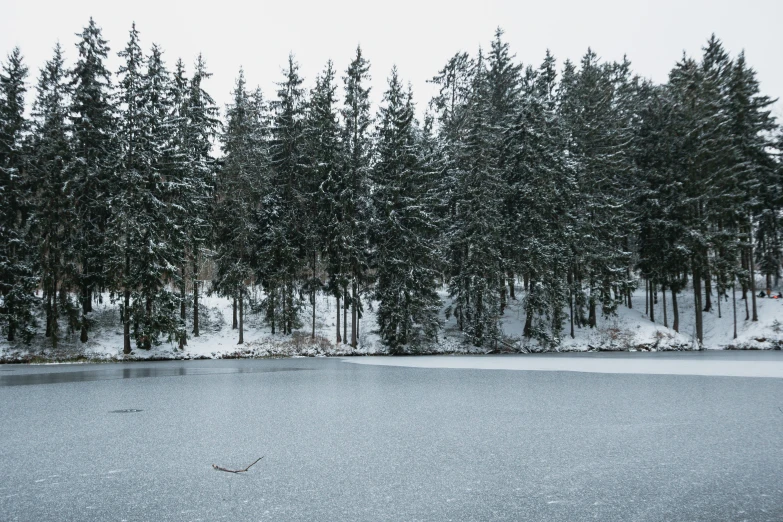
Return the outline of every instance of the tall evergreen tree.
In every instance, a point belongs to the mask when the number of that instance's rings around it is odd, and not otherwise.
[[[524,94],[507,134],[508,159],[503,167],[511,171],[505,178],[514,197],[512,205],[506,207],[508,224],[513,225],[514,234],[506,237],[515,254],[515,265],[528,279],[528,291],[525,297],[526,321],[524,331],[525,337],[535,337],[545,346],[558,346],[564,319],[563,310],[570,301],[567,284],[569,253],[573,242],[578,240],[573,234],[575,218],[573,214],[576,187],[572,169],[565,154],[564,128],[558,113],[555,60],[548,52],[538,71],[527,71]]]
[[[146,122],[142,82],[144,62],[139,40],[139,34],[133,23],[128,44],[118,55],[126,61],[119,70],[118,91],[118,115],[119,131],[117,137],[119,148],[118,167],[119,185],[112,208],[109,238],[116,242],[108,252],[118,254],[111,259],[115,263],[113,273],[121,274],[118,286],[123,296],[121,315],[123,323],[123,352],[128,355],[131,351],[131,321],[139,325],[138,307],[131,308],[131,295],[139,288],[138,273],[138,255],[145,245],[143,236],[147,233],[139,221],[143,222],[141,203],[147,189],[142,182],[150,160],[144,137],[144,127]],[[141,342],[149,350],[149,338],[145,335]]]
[[[381,337],[394,353],[435,338],[439,326],[437,317],[440,300],[435,290],[436,278],[436,238],[438,231],[435,214],[433,177],[418,134],[411,93],[403,91],[395,66],[391,73],[378,119],[380,123],[373,176],[375,217],[371,236],[375,245],[375,263],[376,277],[375,296],[378,301],[378,324]]]
[[[752,233],[745,243],[755,248],[753,262],[757,263],[766,280],[766,288],[771,288],[773,277],[778,280],[783,254],[781,246],[780,216],[783,179],[770,152],[774,147],[774,132],[777,127],[770,111],[773,100],[761,94],[755,71],[748,66],[743,51],[736,59],[731,70],[727,72],[727,101],[732,140],[739,179],[739,193],[730,203],[734,213],[734,222],[745,223]],[[754,303],[754,320],[758,320]]]
[[[141,348],[150,349],[162,333],[170,339],[179,335],[174,317],[175,299],[165,285],[176,276],[172,268],[176,256],[171,235],[174,223],[168,204],[170,185],[166,178],[172,156],[172,127],[170,119],[171,108],[169,76],[162,59],[162,52],[158,46],[153,45],[150,56],[144,59],[139,43],[138,31],[133,26],[127,47],[119,54],[126,61],[119,71],[119,131],[117,139],[119,152],[119,189],[112,207],[111,240],[115,242],[115,273],[123,275],[117,288],[122,290],[123,310],[124,352],[130,353],[131,325],[136,343]]]
[[[305,125],[309,171],[306,195],[308,210],[308,241],[311,254],[311,276],[308,286],[313,307],[311,336],[315,336],[315,300],[317,291],[324,288],[337,298],[336,315],[336,344],[342,342],[340,331],[340,295],[344,284],[340,279],[343,253],[340,245],[342,218],[340,214],[341,176],[341,153],[340,130],[337,115],[335,73],[331,59],[316,80],[316,86],[311,92]],[[328,280],[322,282],[317,270],[318,256],[322,257]]]
[[[192,212],[203,211],[203,204],[194,209],[192,203],[204,187],[201,183],[191,183],[192,173],[190,159],[192,155],[188,147],[189,139],[188,104],[189,98],[189,82],[183,61],[178,58],[169,86],[169,97],[171,105],[168,118],[171,136],[171,143],[167,164],[166,177],[169,181],[169,190],[167,202],[173,224],[170,235],[171,247],[175,252],[177,272],[175,281],[179,288],[178,297],[180,311],[177,332],[179,348],[183,349],[187,342],[187,308],[188,302],[187,293],[188,271],[190,267],[189,256],[191,242],[190,225]]]
[[[270,188],[264,199],[264,223],[266,227],[264,243],[266,249],[259,257],[264,260],[262,276],[267,292],[267,315],[274,331],[276,320],[281,325],[283,334],[291,334],[299,324],[299,314],[301,303],[297,289],[300,282],[300,270],[306,262],[307,251],[304,232],[298,220],[306,209],[303,192],[307,171],[305,128],[304,120],[306,107],[305,92],[293,55],[289,55],[288,66],[284,71],[285,79],[279,84],[277,99],[273,102],[274,118],[270,148]]]
[[[51,338],[55,348],[59,337],[58,321],[61,310],[74,310],[69,295],[75,273],[71,248],[76,217],[69,191],[69,179],[67,167],[71,161],[70,145],[67,133],[69,93],[62,50],[59,44],[55,47],[53,56],[41,70],[37,87],[37,97],[33,107],[33,131],[30,164],[30,172],[37,182],[33,185],[35,202],[34,232],[38,235],[38,254],[46,320],[45,336]]]
[[[23,62],[21,52],[17,46],[9,55],[0,72],[0,328],[4,329],[9,341],[14,341],[18,332],[28,341],[32,335],[33,306],[36,302],[34,291],[38,282],[33,263],[33,247],[29,233],[32,204],[26,165],[27,160],[24,148],[24,139],[29,123],[24,117],[27,69]]]
[[[464,131],[456,147],[454,160],[456,184],[454,190],[455,212],[447,232],[449,245],[449,292],[454,302],[447,310],[447,315],[454,313],[459,327],[476,347],[492,346],[500,339],[499,319],[501,315],[500,291],[504,276],[502,199],[504,194],[502,177],[493,158],[493,129],[490,122],[491,100],[483,57],[479,52]]]
[[[366,281],[368,262],[368,223],[371,210],[370,190],[368,182],[371,164],[372,144],[370,129],[372,122],[370,111],[369,62],[364,58],[361,47],[357,47],[356,55],[343,77],[345,94],[343,111],[343,192],[340,198],[341,209],[344,225],[342,247],[345,257],[344,269],[349,276],[347,280],[351,287],[351,293],[349,298],[347,286],[343,288],[343,297],[346,308],[350,299],[352,320],[351,325],[351,346],[355,348],[358,342],[358,322],[362,313],[362,303],[359,291]]]
[[[221,137],[224,156],[218,174],[213,219],[216,273],[212,288],[223,295],[233,298],[238,305],[239,344],[244,343],[244,316],[247,282],[253,275],[254,264],[253,251],[258,239],[257,218],[257,204],[264,179],[264,168],[263,155],[264,145],[261,124],[261,99],[255,100],[247,90],[243,70],[240,69],[233,95],[233,103],[228,106],[226,112],[226,124]]]
[[[486,80],[488,84],[489,102],[489,129],[492,135],[491,140],[493,147],[491,159],[502,175],[505,186],[503,208],[504,223],[503,244],[504,272],[508,272],[510,293],[514,296],[514,280],[520,259],[518,250],[514,249],[514,240],[517,236],[517,224],[516,215],[519,211],[520,199],[515,189],[519,182],[514,169],[508,168],[509,157],[508,142],[505,138],[508,128],[514,116],[514,109],[520,105],[520,97],[522,65],[514,62],[515,56],[511,54],[509,44],[503,41],[503,29],[497,28],[487,56],[487,69]],[[500,284],[501,314],[505,305],[506,297],[505,284]]]
[[[71,73],[70,133],[73,153],[69,169],[74,188],[74,203],[78,218],[74,249],[79,270],[76,283],[78,287],[82,309],[80,340],[85,343],[88,339],[89,315],[92,310],[92,299],[108,288],[109,278],[106,261],[110,257],[109,246],[106,241],[106,227],[110,217],[110,210],[106,204],[112,196],[115,185],[115,139],[116,125],[115,110],[112,98],[111,75],[104,63],[108,56],[109,48],[100,30],[92,18],[79,36],[78,59]]]
[[[219,129],[218,110],[213,99],[204,89],[204,82],[213,75],[207,71],[205,59],[200,54],[196,61],[194,73],[188,84],[184,105],[179,116],[181,123],[182,143],[183,152],[181,159],[183,172],[180,182],[183,186],[181,203],[184,209],[184,223],[187,236],[185,240],[185,253],[191,267],[191,276],[193,295],[193,335],[198,337],[200,333],[199,320],[199,297],[202,254],[211,236],[210,207],[212,200],[214,182],[215,160],[212,154],[212,143]],[[180,81],[182,69],[178,67],[175,76],[175,82]]]
[[[595,327],[597,322],[597,304],[601,304],[604,315],[612,314],[624,295],[627,282],[626,270],[630,263],[630,256],[625,239],[632,222],[629,210],[626,181],[633,171],[632,132],[618,114],[613,69],[607,64],[601,64],[593,51],[589,49],[581,62],[581,69],[577,73],[571,63],[565,63],[561,85],[561,114],[567,129],[566,151],[575,168],[575,177],[580,198],[575,202],[577,221],[575,226],[582,239],[573,252],[569,277],[574,281],[576,323]]]

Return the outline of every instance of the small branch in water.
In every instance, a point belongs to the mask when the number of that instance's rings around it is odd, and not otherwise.
[[[265,457],[262,456],[255,461],[244,469],[237,470],[233,470],[212,464],[212,467],[216,470],[222,471],[230,473],[235,473],[235,474],[247,472],[249,469],[259,461]]]

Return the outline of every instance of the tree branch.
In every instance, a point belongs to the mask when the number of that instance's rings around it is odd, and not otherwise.
[[[251,464],[246,467],[246,468],[238,470],[233,470],[212,464],[212,467],[216,470],[222,471],[230,473],[235,473],[235,474],[247,472],[249,469],[259,461],[265,457],[262,456],[255,461]]]

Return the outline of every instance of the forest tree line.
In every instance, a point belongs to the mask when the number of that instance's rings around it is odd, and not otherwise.
[[[493,346],[501,337],[499,321],[519,281],[524,286],[525,336],[552,348],[576,328],[596,327],[599,314],[610,315],[643,283],[650,299],[670,296],[674,331],[679,329],[678,299],[694,300],[697,338],[703,340],[702,315],[739,291],[745,300],[746,320],[756,320],[756,275],[777,286],[783,259],[781,133],[744,53],[732,58],[713,35],[699,60],[684,55],[661,86],[635,75],[629,61],[604,62],[590,49],[577,65],[567,60],[560,69],[549,52],[537,67],[519,64],[499,29],[487,50],[455,54],[431,80],[439,89],[420,122],[411,88],[392,70],[379,108],[370,106],[370,64],[360,47],[342,75],[329,62],[308,89],[291,55],[273,97],[248,87],[241,69],[223,117],[205,87],[210,74],[201,55],[190,73],[181,59],[169,69],[158,44],[144,52],[135,25],[119,55],[123,63],[117,71],[108,70],[109,45],[92,19],[78,36],[76,61],[69,67],[59,43],[32,88],[20,49],[12,50],[0,71],[0,324],[8,340],[31,340],[39,317],[54,346],[64,334],[90,338],[92,304],[107,293],[120,304],[125,353],[166,341],[185,347],[189,336],[199,336],[199,298],[208,288],[198,277],[205,262],[214,267],[208,290],[233,299],[241,343],[247,306],[262,314],[274,333],[289,334],[310,322],[315,337],[315,299],[320,293],[336,298],[336,342],[357,345],[359,322],[369,302],[376,302],[380,337],[393,353],[437,339],[442,302],[436,291],[445,282],[451,299],[446,312],[474,346]],[[263,289],[262,300],[250,299],[253,284]],[[302,314],[306,301],[314,305],[312,318]]]

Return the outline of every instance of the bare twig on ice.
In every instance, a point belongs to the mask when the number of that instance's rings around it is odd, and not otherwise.
[[[230,473],[235,473],[235,474],[247,472],[249,469],[259,461],[265,457],[262,456],[255,461],[251,464],[246,467],[246,468],[238,470],[233,470],[212,464],[212,467],[216,470],[222,471]]]

